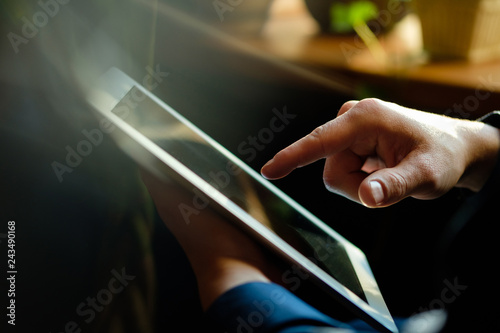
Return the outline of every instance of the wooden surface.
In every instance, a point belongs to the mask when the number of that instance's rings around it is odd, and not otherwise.
[[[253,46],[276,57],[318,72],[334,79],[340,75],[349,79],[346,85],[354,86],[360,97],[375,96],[411,106],[465,118],[476,118],[495,109],[500,109],[500,60],[483,63],[472,63],[461,60],[447,60],[437,61],[427,59],[423,50],[419,19],[413,13],[407,16],[387,33],[378,37],[387,55],[384,61],[377,60],[356,35],[328,35],[320,33],[317,25],[308,12],[301,0],[276,0],[269,19],[260,38],[246,41]]]

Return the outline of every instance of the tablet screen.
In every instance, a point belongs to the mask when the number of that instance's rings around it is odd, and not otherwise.
[[[234,163],[196,132],[168,112],[137,88],[133,87],[127,94],[114,108],[112,112],[129,124],[215,188],[255,219],[279,236],[339,282],[366,302],[366,298],[350,259],[342,243],[330,236],[281,198]],[[198,202],[192,202],[196,207],[184,207],[183,216],[188,219],[192,211],[202,209],[206,200],[200,191],[197,195]]]

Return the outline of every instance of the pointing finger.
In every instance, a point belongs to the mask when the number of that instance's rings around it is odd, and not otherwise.
[[[317,128],[311,133],[281,151],[270,161],[262,168],[261,172],[263,176],[269,179],[276,179],[281,178],[287,175],[295,169],[312,163],[318,160],[329,156],[348,147],[354,139],[355,131],[351,130],[351,124],[340,117],[329,122]]]

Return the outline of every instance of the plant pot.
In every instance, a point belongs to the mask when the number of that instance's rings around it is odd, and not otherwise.
[[[415,9],[421,20],[424,47],[431,57],[436,59],[451,58],[458,58],[465,59],[475,62],[489,60],[500,57],[500,0],[414,0]]]

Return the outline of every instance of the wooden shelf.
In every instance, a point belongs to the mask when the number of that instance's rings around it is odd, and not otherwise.
[[[364,97],[372,95],[410,106],[460,117],[473,119],[493,110],[500,109],[500,60],[483,63],[471,63],[463,60],[429,61],[423,51],[419,19],[413,14],[409,14],[390,31],[379,38],[387,56],[385,62],[378,61],[356,35],[339,36],[320,34],[317,27],[301,1],[290,1],[285,9],[276,7],[285,1],[277,1],[271,12],[270,18],[260,38],[247,40],[253,47],[284,60],[321,73],[332,78],[340,75],[348,77],[349,81],[354,83],[358,90],[364,92],[360,97]]]

